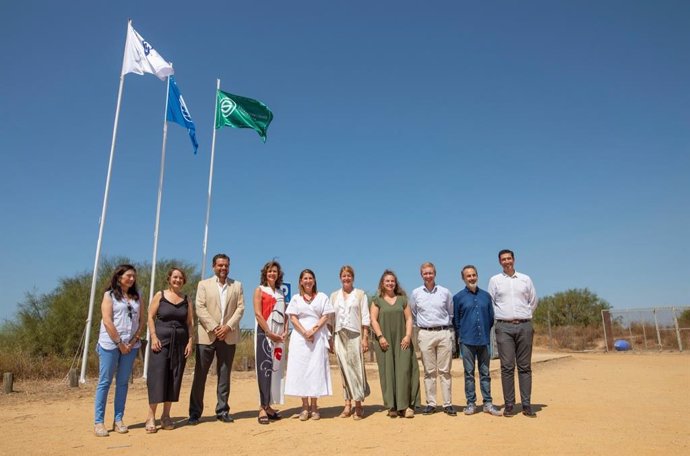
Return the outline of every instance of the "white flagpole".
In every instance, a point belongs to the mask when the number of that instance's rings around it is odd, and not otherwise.
[[[217,79],[217,89],[214,97],[215,101],[214,119],[212,140],[211,151],[211,155],[209,176],[207,208],[204,232],[201,274],[201,280],[205,278],[206,261],[207,255],[207,249],[208,229],[210,213],[213,174],[214,162],[214,157],[216,134],[216,129],[215,120],[218,114],[217,113],[217,93],[220,87],[220,79]]]
[[[107,174],[101,216],[99,222],[99,231],[96,250],[90,294],[88,315],[86,323],[84,344],[80,377],[80,383],[86,383],[85,376],[86,372],[89,348],[91,326],[97,281],[100,256],[104,226],[105,224],[108,202],[110,181],[114,156],[119,117],[124,81],[124,75],[121,71],[117,100],[111,145]],[[123,54],[123,68],[126,54],[126,50]],[[132,21],[128,20],[128,29]]]
[[[167,138],[167,116],[169,95],[170,79],[168,75],[167,80],[166,98],[164,114],[162,148],[159,181],[157,205],[154,232],[154,240],[151,271],[150,286],[150,290],[148,304],[150,306],[155,292],[154,288],[155,282],[157,255],[157,248],[161,208],[164,177],[164,171],[166,150]],[[144,359],[144,370],[142,378],[146,379],[147,375],[151,348],[150,339],[150,330],[147,323],[147,328],[146,347]],[[148,316],[141,315],[140,318],[148,318]]]

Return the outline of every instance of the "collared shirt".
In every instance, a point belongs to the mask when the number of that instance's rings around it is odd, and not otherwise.
[[[485,291],[478,288],[473,292],[466,287],[453,297],[454,311],[453,324],[457,338],[464,344],[468,345],[481,346],[490,344],[490,331],[494,321],[494,311],[491,296]]]
[[[449,290],[444,287],[436,285],[432,290],[428,290],[424,285],[413,290],[410,302],[410,306],[414,321],[416,326],[422,328],[430,328],[442,326],[449,326],[452,324],[453,308],[452,296]]]
[[[228,287],[227,280],[221,284],[217,276],[216,278],[216,283],[218,287],[220,299],[221,313],[221,320],[220,324],[222,324],[223,317],[224,317],[227,305],[227,295]]]
[[[515,319],[531,319],[532,315],[538,304],[538,300],[536,292],[530,277],[521,273],[515,272],[512,276],[502,273],[491,277],[488,287],[488,291],[494,303],[494,313],[496,319],[512,320]]]
[[[331,303],[335,311],[334,320],[334,332],[336,333],[344,328],[360,335],[362,326],[370,326],[370,315],[367,296],[362,290],[355,289],[345,298],[342,288],[333,293],[330,298]]]

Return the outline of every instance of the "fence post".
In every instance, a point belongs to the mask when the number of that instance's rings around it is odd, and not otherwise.
[[[79,386],[78,377],[78,372],[76,368],[71,368],[68,375],[69,377],[69,386],[72,387],[77,387]]]
[[[663,349],[661,340],[659,327],[657,315],[657,309],[655,308],[654,307],[653,312],[657,337],[657,341],[659,352]]]
[[[606,349],[607,352],[613,350],[613,332],[610,311],[606,310],[602,310],[602,319],[604,330],[604,334]]]
[[[553,351],[552,337],[552,333],[550,317],[550,312],[551,306],[550,303],[547,309],[547,320],[549,339],[549,349]]]
[[[679,350],[681,352],[683,351],[682,340],[679,327],[678,320],[676,314],[676,310],[674,306],[672,309],[673,315],[673,319],[676,333]]]
[[[631,349],[633,350],[635,349],[633,341],[632,327],[632,323],[630,322],[629,321],[628,325],[630,340]]]
[[[642,329],[644,342],[645,350],[649,349],[648,348],[647,340],[646,335],[646,329],[645,327],[646,325],[643,319],[641,326],[642,324]]]
[[[9,394],[13,392],[13,373],[9,372],[7,372],[3,374],[4,393]]]

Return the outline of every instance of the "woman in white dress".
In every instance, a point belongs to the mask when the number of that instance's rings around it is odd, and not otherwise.
[[[335,311],[334,317],[329,325],[333,328],[334,336],[334,349],[341,372],[345,405],[340,417],[345,418],[353,416],[355,420],[360,420],[363,416],[362,401],[371,393],[366,377],[364,358],[364,353],[368,351],[369,345],[368,335],[370,322],[367,294],[362,290],[353,287],[355,273],[351,266],[345,265],[340,270],[340,277],[342,288],[332,293],[330,299]],[[355,403],[354,411],[352,407],[353,399]]]
[[[328,354],[330,347],[330,335],[326,323],[334,310],[327,296],[323,293],[317,291],[317,285],[314,273],[310,269],[305,269],[299,275],[299,294],[292,297],[286,311],[294,328],[290,338],[288,356],[285,390],[285,395],[298,396],[302,398],[302,410],[299,416],[300,421],[305,421],[311,418],[315,420],[320,419],[320,414],[318,409],[317,398],[332,395],[332,390]]]

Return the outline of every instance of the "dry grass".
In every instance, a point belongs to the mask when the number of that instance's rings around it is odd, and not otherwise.
[[[551,328],[551,337],[547,326],[535,326],[535,338],[534,345],[555,350],[561,350],[584,351],[604,348],[603,335],[603,328],[597,324],[584,327],[580,326],[560,326]]]

